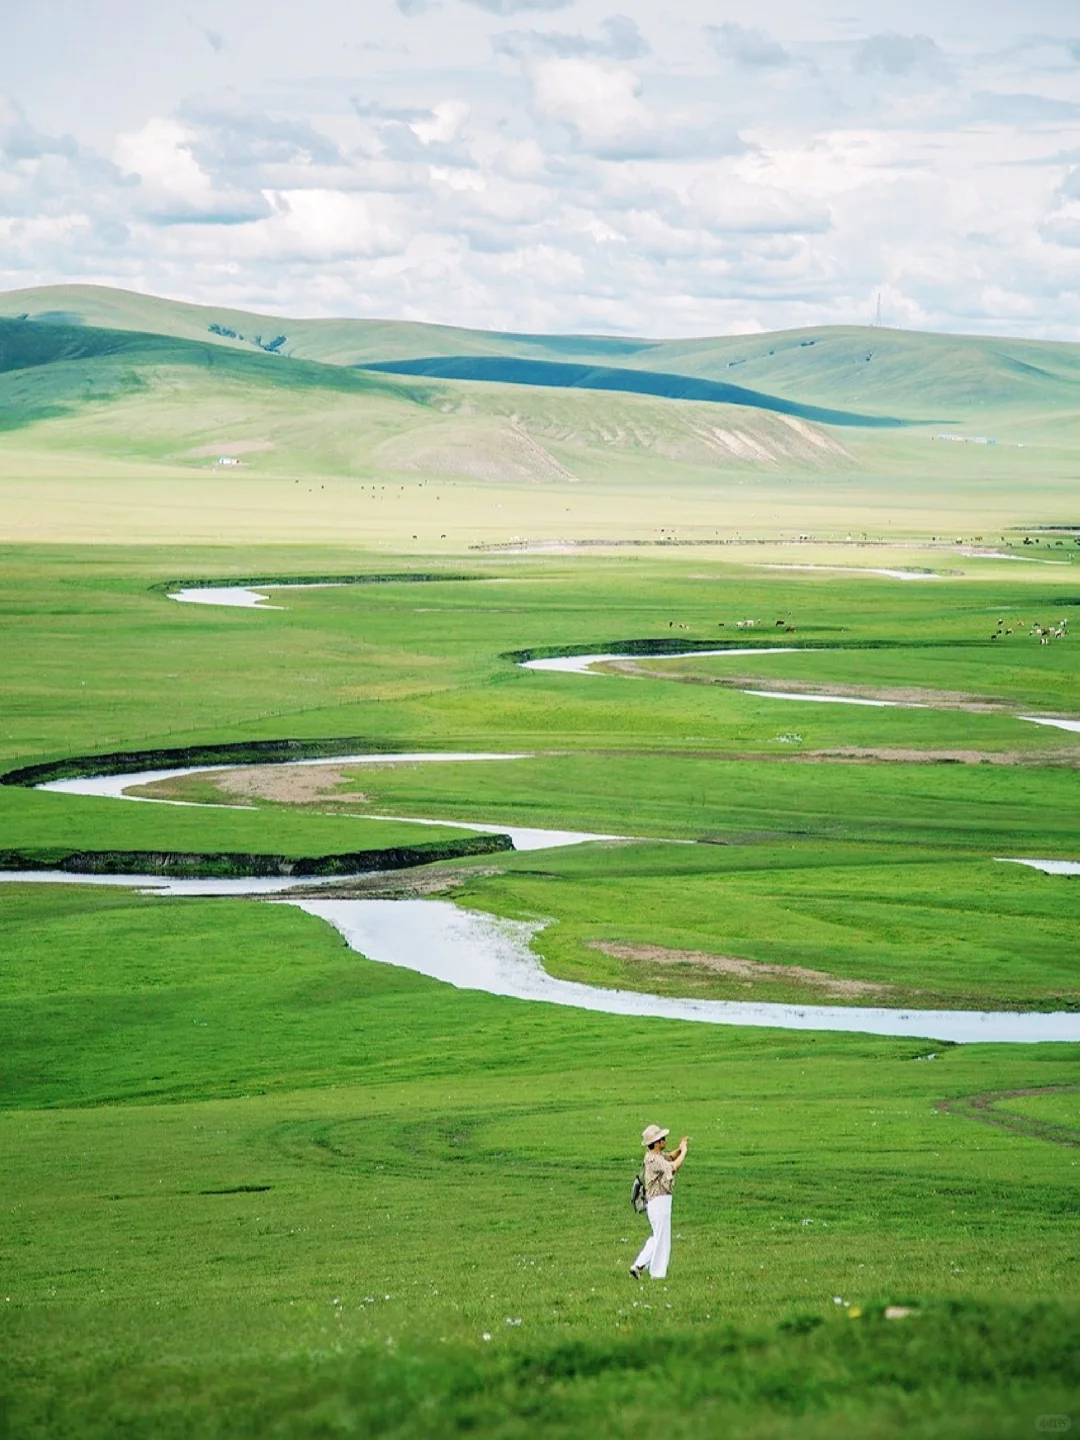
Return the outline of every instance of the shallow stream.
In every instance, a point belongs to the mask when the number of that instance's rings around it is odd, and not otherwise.
[[[121,886],[147,893],[172,896],[274,896],[335,927],[353,950],[372,961],[408,969],[461,989],[609,1014],[722,1025],[755,1026],[789,1030],[847,1032],[968,1043],[1080,1043],[1080,1014],[944,1011],[682,999],[592,986],[551,977],[543,968],[530,943],[542,926],[496,918],[435,899],[383,900],[289,899],[289,889],[313,886],[310,879],[183,880],[151,876],[85,876],[62,872],[0,872],[0,883],[52,883]]]
[[[310,889],[311,879],[182,880],[151,876],[79,875],[66,872],[0,872],[0,882],[118,885],[163,895],[274,895],[337,928],[351,948],[376,962],[404,967],[454,986],[519,999],[615,1014],[719,1024],[919,1037],[958,1042],[1080,1042],[1080,1014],[940,1011],[680,999],[598,987],[556,979],[545,972],[529,943],[541,926],[503,920],[465,910],[445,900],[390,900],[288,899],[288,891],[299,886]],[[233,765],[183,767],[54,781],[38,787],[53,792],[170,804],[193,804],[126,794],[130,788],[191,774],[241,768]],[[627,838],[589,833],[404,816],[363,816],[367,819],[392,820],[510,835],[516,850],[528,851]],[[522,759],[524,755],[500,753],[403,753],[337,756],[288,763],[307,765],[447,763]],[[262,609],[267,596],[240,586],[178,591],[170,599]],[[581,675],[612,674],[591,668],[599,663],[641,656],[590,654],[523,661],[525,669]],[[658,658],[794,654],[800,647],[691,650]],[[748,690],[764,698],[885,706],[895,703],[838,696]],[[1053,875],[1080,875],[1080,861],[1008,859]],[[1080,721],[1024,716],[1030,722],[1080,731]]]

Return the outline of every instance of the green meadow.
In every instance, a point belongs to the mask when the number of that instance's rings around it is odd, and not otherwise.
[[[1058,1047],[959,1047],[631,1021],[475,996],[358,959],[318,922],[286,907],[65,891],[45,909],[27,886],[4,896],[11,1044],[6,1044],[4,1366],[9,1434],[390,1434],[631,1432],[657,1384],[669,1395],[675,1433],[705,1435],[732,1424],[754,1433],[1016,1434],[1075,1398],[1074,1236],[1075,1152],[938,1113],[938,1099],[995,1088],[1075,1084],[1075,1062]],[[677,1195],[675,1263],[667,1283],[636,1287],[624,1273],[643,1232],[626,1199],[640,1117],[675,1111],[694,1147]],[[919,1306],[918,1319],[884,1321],[885,1303]]]
[[[572,829],[621,838],[572,847],[477,856],[396,876],[442,887],[440,902],[534,925],[538,961],[559,978],[662,996],[917,1009],[1080,1011],[1080,882],[1001,860],[1076,859],[1080,735],[1022,717],[1078,718],[1076,548],[1073,525],[1075,348],[884,334],[853,379],[866,334],[836,331],[684,345],[494,336],[383,324],[282,322],[82,290],[3,297],[2,351],[0,489],[13,501],[0,552],[0,771],[129,753],[131,770],[169,768],[168,752],[290,739],[327,753],[489,752],[519,759],[256,770],[249,763],[146,786],[141,804],[0,784],[0,849],[330,855],[469,836],[471,824]],[[322,920],[278,900],[146,895],[81,884],[3,883],[0,902],[0,1438],[632,1436],[656,1424],[681,1437],[1015,1437],[1080,1416],[1076,1230],[1080,1079],[1076,1045],[975,1044],[629,1018],[460,990],[358,955]],[[996,435],[997,447],[932,441],[933,428],[818,428],[828,448],[754,407],[352,370],[363,362],[492,355],[730,381],[784,398]],[[628,1203],[642,1126],[654,1120],[692,1138],[675,1197],[673,1268],[663,1284],[626,1274],[646,1231]],[[253,580],[277,609],[227,609],[171,601],[168,582]],[[523,669],[521,658],[631,650],[633,657],[586,676]],[[524,535],[635,542],[504,553],[500,543]],[[280,580],[390,574],[431,578],[291,590]],[[709,427],[738,429],[762,451],[702,450]],[[251,441],[234,473],[210,468],[223,441]],[[672,658],[674,649],[724,645],[752,654]],[[937,579],[908,583],[867,569],[933,571]],[[889,704],[820,703],[793,692]]]

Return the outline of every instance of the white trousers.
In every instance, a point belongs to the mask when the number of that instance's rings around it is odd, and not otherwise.
[[[651,1227],[651,1233],[634,1263],[636,1268],[649,1269],[652,1280],[663,1280],[666,1276],[670,1258],[672,1195],[661,1195],[647,1201],[647,1212]]]

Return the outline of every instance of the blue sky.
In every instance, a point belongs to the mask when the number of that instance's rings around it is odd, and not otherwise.
[[[290,314],[388,316],[502,329],[692,335],[868,320],[880,295],[884,320],[904,327],[1080,339],[1080,6],[1073,0],[739,0],[662,6],[658,0],[199,0],[167,7],[142,0],[6,0],[0,59],[0,288],[78,280]]]

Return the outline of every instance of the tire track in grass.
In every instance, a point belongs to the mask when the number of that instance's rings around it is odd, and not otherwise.
[[[1080,1148],[1080,1129],[998,1108],[1011,1100],[1055,1094],[1080,1093],[1080,1086],[1052,1086],[988,1092],[942,1100],[936,1106],[937,1111],[985,1123],[1000,1129],[1057,1144]]]

